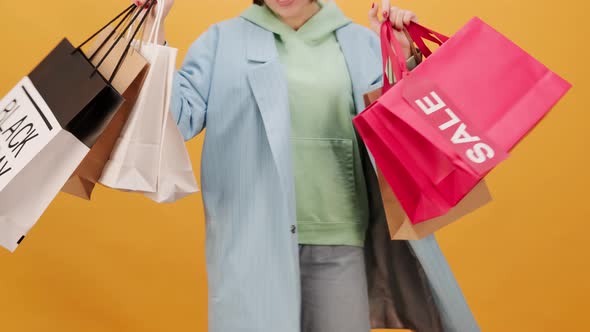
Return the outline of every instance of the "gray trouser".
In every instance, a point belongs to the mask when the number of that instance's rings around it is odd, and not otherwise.
[[[369,304],[363,248],[350,246],[333,246],[299,245],[302,293],[302,332],[370,332]]]

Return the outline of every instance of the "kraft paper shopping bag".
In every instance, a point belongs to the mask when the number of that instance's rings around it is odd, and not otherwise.
[[[390,235],[392,240],[418,240],[433,234],[437,231],[455,222],[486,205],[492,201],[492,197],[484,181],[480,182],[466,197],[444,215],[417,224],[413,224],[404,211],[388,183],[379,171],[378,177],[381,195],[383,203]]]

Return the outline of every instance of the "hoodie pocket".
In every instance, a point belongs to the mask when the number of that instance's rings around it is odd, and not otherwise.
[[[297,209],[297,219],[299,223],[342,223],[359,222],[355,181],[353,143],[353,139],[311,139],[293,138]]]

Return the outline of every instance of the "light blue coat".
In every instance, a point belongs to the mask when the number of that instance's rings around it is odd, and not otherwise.
[[[206,252],[209,288],[209,332],[300,332],[300,289],[297,235],[291,232],[295,219],[295,199],[290,137],[290,116],[288,105],[287,85],[282,66],[279,62],[273,34],[241,17],[214,25],[197,39],[190,49],[183,65],[177,74],[173,91],[172,112],[187,141],[207,127],[202,158],[202,190],[206,216]],[[445,331],[469,332],[480,331],[434,238],[430,237],[410,244],[427,277]],[[354,23],[337,30],[337,36],[348,65],[353,84],[354,96],[358,113],[364,109],[363,94],[381,82],[379,39],[369,30]]]

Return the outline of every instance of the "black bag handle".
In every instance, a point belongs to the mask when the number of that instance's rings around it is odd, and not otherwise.
[[[136,12],[130,22],[126,26],[123,31],[109,49],[98,64],[95,67],[95,69],[91,75],[91,76],[97,73],[99,68],[108,56],[123,37],[125,32],[133,25],[141,13],[142,9],[137,8]],[[120,66],[122,62],[127,54],[130,47],[133,41],[131,37],[125,49],[125,50],[116,67],[116,71],[113,72],[108,80],[109,84],[114,80],[116,72],[118,72]],[[133,37],[135,37],[136,33],[140,30],[142,26],[157,0],[149,0],[149,6],[147,10],[146,10],[138,28],[134,31]]]
[[[109,80],[109,84],[111,84],[114,78],[118,72],[123,62],[126,57],[133,42],[137,34],[141,29],[154,5],[157,3],[157,0],[151,0],[149,6],[141,20],[137,28],[133,33],[129,39],[128,43],[122,55],[114,69],[110,79]],[[122,32],[115,44],[122,38],[123,34]],[[134,23],[131,21],[128,26],[130,26]],[[127,27],[126,29],[123,31],[127,31]],[[111,47],[114,48],[114,45]]]
[[[100,52],[107,43],[110,40],[120,27],[129,17],[134,11],[135,10],[130,10],[130,11],[126,13],[124,17],[121,20],[114,28],[105,39],[98,47],[95,51],[89,58],[90,61],[92,61],[96,55]],[[102,31],[107,28],[110,24],[101,29],[98,33],[102,32]],[[124,34],[125,31],[120,32]],[[86,43],[82,44],[83,45]]]
[[[83,42],[77,47],[73,53],[80,50],[81,48],[112,24],[118,19],[122,16],[125,15],[125,16],[117,26],[115,30],[123,23],[134,10],[136,7],[133,3],[104,26]],[[102,47],[106,42],[99,46]],[[112,35],[111,35],[106,39],[108,40]]]
[[[88,61],[91,61],[113,36],[124,22],[134,13],[135,13],[130,21],[107,51],[106,53],[94,68],[95,68],[91,75],[91,77],[96,74],[103,63],[123,37],[125,33],[129,30],[138,18],[142,11],[142,10],[134,4],[132,4],[99,30],[78,46],[72,53],[81,52],[81,48],[121,17],[124,16],[121,20],[97,49],[90,57]],[[130,48],[134,38],[144,23],[157,0],[148,0],[149,6],[140,21],[140,23],[130,39],[111,76],[108,80],[108,83],[111,84],[119,70]]]

